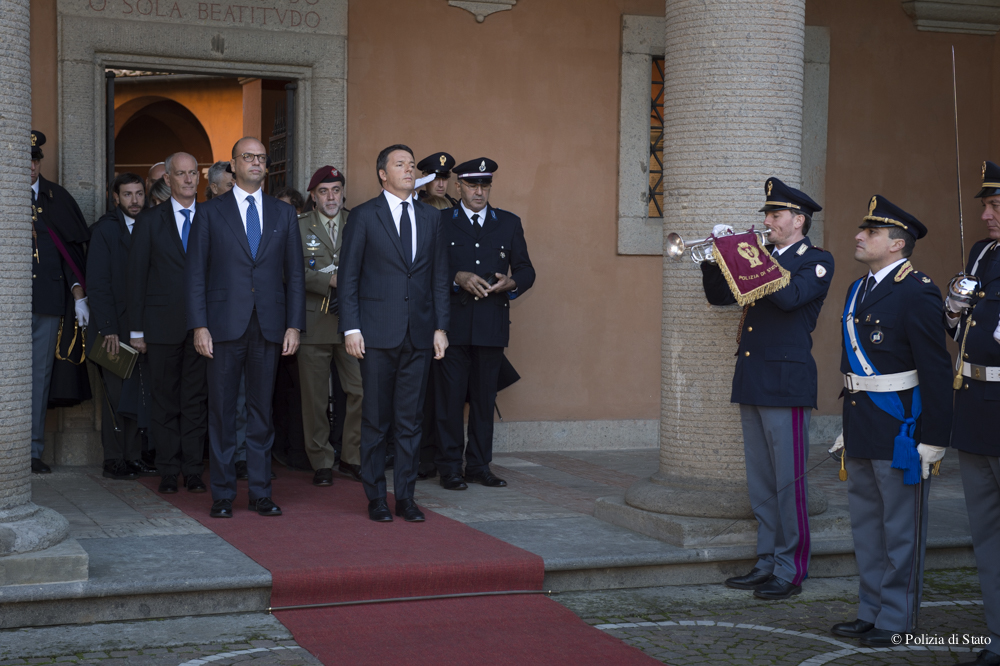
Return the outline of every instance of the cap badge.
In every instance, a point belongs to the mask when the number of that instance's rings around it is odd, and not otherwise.
[[[480,165],[479,170],[480,172],[484,172],[486,171],[486,167],[485,160],[483,160]]]
[[[869,209],[869,215],[873,215],[876,207],[877,205],[877,196],[873,196],[870,202]]]
[[[768,180],[766,186],[766,195],[770,197],[773,185],[773,184],[771,180]]]
[[[37,140],[37,136],[33,131],[31,134],[31,145],[32,147],[36,147]],[[985,171],[985,162],[984,164],[984,173]]]
[[[439,158],[439,162],[441,166],[445,165],[447,160],[446,156],[442,155]]]

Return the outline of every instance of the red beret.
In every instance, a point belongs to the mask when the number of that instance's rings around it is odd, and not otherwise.
[[[309,192],[316,188],[319,184],[324,183],[340,182],[346,184],[343,174],[335,168],[331,166],[323,166],[316,171],[310,181],[307,190]]]

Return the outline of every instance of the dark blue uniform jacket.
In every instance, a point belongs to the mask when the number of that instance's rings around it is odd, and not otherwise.
[[[806,237],[774,258],[792,275],[786,287],[757,301],[748,307],[742,331],[732,386],[731,402],[753,405],[781,407],[817,407],[817,368],[811,353],[813,331],[833,276],[834,262],[831,253],[813,246]],[[728,305],[736,302],[718,266],[708,262],[702,262],[704,289],[709,302],[714,305]]]
[[[523,229],[519,216],[487,205],[484,226],[478,233],[472,222],[460,207],[441,210],[441,225],[448,250],[450,279],[463,270],[484,276],[494,273],[509,274],[516,284],[516,297],[525,293],[534,284],[535,272],[529,258]],[[452,288],[450,326],[449,333],[449,344],[505,347],[509,344],[509,314],[511,291],[492,295],[478,301],[464,290]]]

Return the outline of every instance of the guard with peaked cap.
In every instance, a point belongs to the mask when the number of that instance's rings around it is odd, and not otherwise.
[[[745,307],[737,338],[738,351],[732,386],[731,402],[739,404],[744,442],[749,499],[758,523],[757,562],[748,574],[727,579],[727,587],[754,591],[755,596],[768,600],[783,599],[799,593],[809,568],[810,544],[806,466],[810,414],[817,404],[817,369],[811,352],[813,332],[834,273],[833,255],[811,244],[808,234],[813,216],[823,209],[805,193],[789,186],[774,176],[764,182],[763,226],[770,230],[767,249],[790,277],[787,286]],[[703,285],[709,304],[728,305],[737,303],[721,271],[714,262],[702,262]],[[714,234],[728,234],[732,229],[717,224]]]
[[[991,641],[969,665],[1000,665],[1000,558],[996,557],[1000,549],[1000,410],[1000,326],[1000,182],[1000,165],[987,161],[982,164],[982,185],[976,197],[982,200],[983,210],[981,219],[985,224],[987,237],[973,244],[964,273],[977,278],[979,283],[972,298],[956,298],[950,294],[946,300],[945,323],[960,349],[959,370],[955,379],[954,414],[951,443],[958,453],[986,620]]]
[[[363,393],[359,361],[346,352],[342,336],[338,331],[337,273],[348,210],[343,207],[346,178],[337,168],[327,165],[316,170],[309,182],[308,191],[314,205],[312,210],[298,217],[305,267],[306,307],[306,326],[297,355],[302,401],[302,416],[305,435],[306,453],[315,472],[313,482],[317,486],[332,486],[334,466],[343,475],[360,481],[360,464],[361,412]],[[341,387],[346,395],[346,412],[340,416],[343,423],[343,445],[339,462],[330,441],[330,422],[327,415],[331,363],[335,364]]]
[[[451,171],[455,164],[455,159],[449,154],[445,152],[437,152],[422,159],[416,166],[422,172],[424,177],[418,181],[417,186],[420,190],[419,195],[421,200],[427,199],[433,196],[441,197],[455,207],[459,202],[448,194]]]
[[[949,443],[952,417],[950,359],[941,322],[942,295],[929,277],[914,269],[909,259],[917,239],[925,237],[927,229],[917,218],[880,195],[871,197],[856,240],[855,259],[867,268],[866,274],[850,285],[842,317],[843,346],[841,368],[844,375],[843,433],[831,451],[841,456],[846,470],[851,523],[860,578],[858,619],[837,624],[831,630],[835,635],[859,639],[865,647],[892,647],[894,634],[914,632],[921,598],[924,555],[928,522],[927,501],[930,488],[930,466],[941,459]]]
[[[31,172],[30,198],[33,229],[32,256],[32,473],[48,473],[52,470],[42,460],[47,407],[71,406],[91,398],[90,385],[84,358],[84,328],[88,325],[90,315],[86,292],[85,269],[87,244],[90,239],[90,232],[80,209],[71,195],[59,185],[44,178],[40,173],[46,135],[33,129],[30,136]]]
[[[478,158],[454,167],[462,200],[456,208],[441,211],[441,225],[448,250],[450,279],[454,281],[450,303],[449,349],[444,358],[434,363],[436,419],[441,449],[436,460],[442,487],[460,491],[473,482],[490,487],[506,486],[506,482],[490,471],[493,446],[493,414],[501,369],[505,364],[504,349],[509,343],[510,313],[512,303],[534,285],[535,273],[529,257],[521,220],[515,214],[492,207],[489,203],[493,175],[498,165],[488,158]],[[464,447],[464,407],[467,396],[470,407],[468,425],[468,446]],[[464,480],[462,464],[463,447],[465,451]]]

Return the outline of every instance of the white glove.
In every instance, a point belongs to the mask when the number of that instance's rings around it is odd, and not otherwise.
[[[994,330],[993,335],[994,340],[999,344],[1000,344],[1000,323],[998,323],[998,327]]]
[[[836,439],[833,447],[828,450],[828,453],[834,453],[844,448],[844,437],[842,432]]]
[[[729,225],[722,224],[718,224],[713,227],[712,235],[717,237],[721,236],[732,235],[734,232],[733,228]]]
[[[923,444],[922,443],[917,445],[917,450],[921,461],[922,475],[922,479],[928,479],[930,472],[930,465],[943,459],[946,449],[942,447]]]
[[[83,297],[85,298],[75,300],[75,311],[77,323],[80,327],[87,327],[89,323],[89,314],[88,297]]]
[[[949,315],[951,315],[953,319],[956,317],[964,310],[965,306],[958,303],[949,295],[945,300],[945,304]]]

